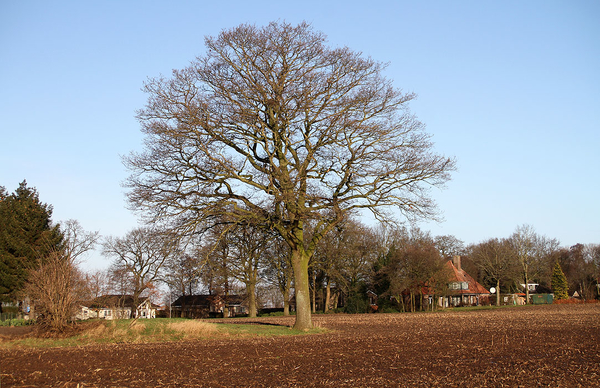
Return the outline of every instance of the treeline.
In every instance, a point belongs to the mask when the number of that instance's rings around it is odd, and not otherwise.
[[[41,202],[37,190],[28,186],[24,180],[15,191],[9,194],[4,187],[0,186],[0,313],[2,313],[2,306],[8,302],[13,308],[29,298],[34,304],[38,322],[52,330],[62,330],[76,311],[79,303],[89,297],[88,283],[85,275],[79,268],[79,258],[85,253],[93,249],[100,237],[97,232],[93,233],[86,232],[76,220],[68,220],[59,225],[52,222],[52,206]]]
[[[58,328],[70,317],[78,303],[106,294],[133,295],[135,302],[145,295],[168,303],[180,296],[197,294],[226,295],[246,295],[250,316],[256,315],[259,307],[281,307],[287,315],[294,303],[294,282],[290,248],[277,233],[248,223],[215,222],[201,233],[184,239],[171,231],[148,226],[136,228],[123,236],[111,236],[101,239],[97,232],[87,232],[74,220],[55,225],[51,219],[52,207],[40,201],[37,191],[23,182],[12,195],[0,187],[0,292],[3,301],[8,302],[28,297],[35,301],[37,312],[49,325]],[[598,278],[600,274],[600,244],[561,247],[558,240],[539,235],[530,225],[518,226],[510,237],[490,239],[470,246],[453,236],[434,236],[420,229],[380,225],[369,227],[349,217],[321,240],[308,264],[312,311],[357,313],[373,311],[372,302],[375,297],[379,311],[407,311],[434,306],[423,301],[425,295],[443,296],[448,294],[450,275],[446,262],[454,256],[461,256],[462,268],[486,288],[495,287],[501,293],[528,292],[522,285],[536,283],[539,291],[553,292],[553,271],[557,264],[567,278],[568,295],[576,294],[585,299],[598,299]],[[78,260],[82,254],[94,248],[99,243],[104,256],[112,261],[106,272],[82,273]],[[305,234],[310,240],[312,223],[306,222]]]
[[[433,236],[424,230],[379,225],[371,228],[354,219],[347,219],[321,240],[308,264],[312,312],[342,311],[354,314],[372,311],[371,303],[376,296],[379,311],[407,311],[434,306],[423,301],[424,294],[439,296],[448,295],[451,275],[446,262],[454,256],[461,256],[462,268],[486,288],[496,287],[496,295],[519,292],[530,293],[525,284],[538,284],[538,292],[553,292],[552,273],[557,262],[568,280],[568,295],[576,294],[585,299],[598,298],[598,276],[600,272],[600,245],[596,244],[561,247],[558,240],[539,235],[530,225],[518,226],[510,237],[494,238],[469,246],[454,236]],[[222,295],[242,294],[246,296],[250,315],[254,316],[260,307],[282,307],[286,315],[294,301],[294,280],[289,247],[277,234],[250,224],[229,224],[225,221],[191,239],[179,240],[168,232],[147,228],[138,228],[121,237],[107,237],[103,243],[103,254],[113,261],[108,271],[90,276],[94,285],[94,295],[112,292],[132,294],[136,297],[156,294],[159,285],[164,284],[168,288],[167,303],[180,296],[199,294]],[[306,232],[309,239],[311,230],[309,221]]]

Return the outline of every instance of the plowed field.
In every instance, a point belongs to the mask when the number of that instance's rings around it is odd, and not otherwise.
[[[406,314],[320,315],[313,317],[315,323],[330,330],[324,334],[298,336],[212,339],[153,344],[121,344],[72,348],[28,349],[3,350],[1,365],[1,387],[44,387],[301,387],[600,387],[600,304],[535,306],[475,311]],[[293,318],[262,318],[251,322],[292,325]]]

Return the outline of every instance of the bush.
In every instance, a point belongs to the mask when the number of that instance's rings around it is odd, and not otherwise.
[[[397,308],[393,307],[385,307],[378,309],[379,314],[380,313],[398,313],[401,311]]]
[[[352,293],[348,298],[346,304],[344,308],[344,312],[352,314],[361,313],[365,313],[369,312],[369,303],[365,296],[364,296],[359,293]]]
[[[9,326],[24,326],[33,325],[35,322],[35,320],[16,319],[17,318],[13,319],[9,319],[2,321],[0,321],[0,326],[6,327]]]

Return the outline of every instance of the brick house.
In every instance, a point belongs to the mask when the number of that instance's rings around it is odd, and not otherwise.
[[[491,295],[490,291],[484,287],[462,269],[460,256],[455,256],[446,262],[449,272],[449,279],[447,296],[440,298],[439,302],[441,307],[458,306],[474,306],[486,303]]]
[[[197,318],[201,318],[214,317],[223,314],[226,307],[228,312],[228,317],[233,317],[248,314],[248,309],[247,304],[244,298],[238,295],[230,295],[226,296],[218,295],[188,295],[180,297],[171,304],[172,316],[176,317]]]

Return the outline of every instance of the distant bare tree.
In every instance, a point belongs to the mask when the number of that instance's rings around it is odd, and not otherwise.
[[[505,282],[509,283],[515,279],[518,275],[518,264],[511,252],[510,242],[506,239],[501,239],[493,238],[471,247],[471,256],[477,265],[483,270],[486,275],[487,279],[494,282],[496,287],[496,305],[500,305],[500,295],[501,291],[500,286]]]
[[[124,238],[109,237],[105,239],[103,246],[103,254],[114,259],[111,270],[122,286],[130,287],[135,305],[139,305],[139,297],[148,287],[160,279],[164,265],[175,250],[178,243],[173,235],[148,228],[136,228],[126,234]]]
[[[205,262],[200,256],[182,251],[172,254],[165,266],[165,270],[164,281],[174,293],[177,296],[193,295],[196,291],[200,283],[201,273]]]
[[[283,300],[283,312],[284,316],[288,316],[290,312],[290,300],[293,278],[293,270],[291,264],[291,258],[289,246],[280,238],[275,238],[273,242],[267,247],[267,263],[264,270],[263,275],[266,280],[277,287],[281,293]]]
[[[445,286],[448,282],[448,275],[445,269],[443,260],[431,239],[411,239],[403,246],[399,246],[395,248],[391,256],[388,271],[391,280],[390,289],[390,293],[400,302],[404,304],[403,292],[407,292],[410,297],[410,306],[412,311],[414,311],[417,303],[416,297],[419,297],[419,306],[423,309],[425,305],[423,299],[424,291],[430,292],[434,292],[439,289],[440,284]]]
[[[94,249],[100,238],[99,231],[91,232],[86,232],[77,220],[70,219],[61,224],[61,229],[65,238],[66,247],[66,253],[72,260],[76,261],[82,255]]]
[[[460,240],[454,236],[450,235],[444,235],[442,236],[436,236],[434,239],[435,247],[439,250],[441,257],[447,259],[455,256],[464,254],[464,242]]]
[[[569,294],[572,295],[576,292],[582,299],[592,299],[596,296],[598,280],[597,274],[597,269],[595,260],[591,250],[584,244],[575,244],[568,249],[564,249],[560,259],[560,263],[569,282]]]
[[[231,245],[232,251],[231,269],[233,277],[245,285],[249,308],[248,317],[256,317],[257,313],[257,303],[256,299],[257,291],[257,286],[261,279],[259,275],[267,263],[268,246],[273,243],[274,239],[273,234],[264,229],[258,228],[250,224],[238,224],[230,230],[228,240]]]
[[[232,225],[225,225],[221,223],[210,229],[206,235],[203,245],[200,249],[199,252],[205,264],[202,274],[203,283],[207,286],[210,295],[219,295],[226,301],[229,297],[230,293],[233,289],[234,278],[232,274],[232,245],[229,240],[230,236],[228,232],[231,230]],[[224,318],[229,316],[228,305],[225,303],[223,314]]]
[[[593,282],[595,286],[596,298],[600,298],[600,244],[586,244],[584,250],[584,254],[585,260],[590,266],[592,272],[592,276]]]
[[[537,274],[532,273],[532,271],[535,267],[535,263],[539,258],[537,245],[538,237],[533,228],[529,225],[523,225],[518,227],[509,239],[509,243],[518,262],[521,267],[521,271],[525,285],[526,303],[529,303],[529,295],[530,293],[528,285],[531,278]]]
[[[550,287],[553,268],[555,263],[559,258],[561,249],[559,240],[553,238],[549,238],[543,235],[538,237],[536,246],[539,259],[533,262],[534,267],[532,269],[532,273],[537,275],[541,284],[547,287]]]
[[[85,274],[85,280],[88,288],[89,294],[89,299],[93,299],[99,297],[108,293],[110,285],[110,277],[107,271],[101,270],[97,270],[92,272]]]
[[[147,107],[138,114],[146,140],[146,151],[126,158],[126,164],[131,170],[129,199],[132,207],[146,212],[154,220],[172,221],[190,234],[226,215],[231,222],[249,222],[276,231],[290,246],[295,285],[297,310],[295,329],[312,328],[308,271],[308,264],[320,240],[348,215],[361,209],[370,210],[378,219],[393,220],[392,209],[410,218],[432,218],[436,216],[435,207],[429,196],[428,187],[444,185],[454,167],[454,160],[432,153],[432,143],[422,124],[408,110],[408,103],[415,98],[415,94],[402,92],[383,76],[385,65],[345,48],[330,48],[325,45],[326,37],[305,23],[295,26],[285,23],[272,23],[263,28],[243,25],[206,39],[207,52],[185,69],[174,71],[172,77],[152,79],[144,87],[149,96]],[[305,222],[314,220],[314,230],[309,239],[305,234]]]

